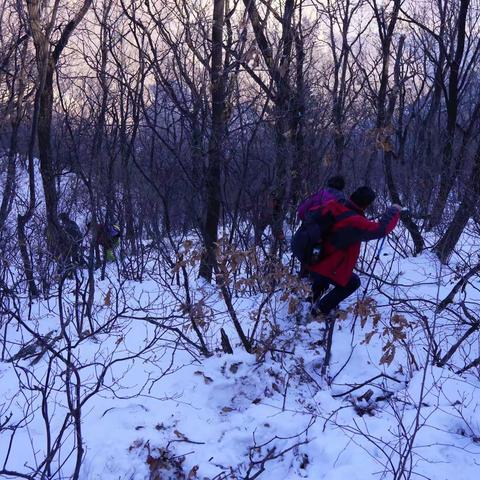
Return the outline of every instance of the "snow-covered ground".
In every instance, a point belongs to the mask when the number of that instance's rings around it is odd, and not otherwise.
[[[59,296],[19,305],[5,297],[2,301],[19,317],[3,315],[3,361],[0,365],[2,423],[8,418],[0,436],[0,451],[5,470],[27,473],[36,470],[44,459],[49,440],[53,445],[77,398],[83,403],[78,407],[84,451],[79,478],[87,480],[150,479],[299,479],[427,478],[437,480],[474,480],[480,470],[480,386],[478,366],[461,375],[454,372],[480,355],[478,336],[441,368],[427,365],[427,351],[432,347],[425,332],[432,332],[443,353],[461,336],[451,314],[460,307],[456,304],[436,316],[435,305],[451,290],[456,276],[427,253],[417,258],[403,258],[387,245],[375,270],[387,283],[374,279],[360,310],[351,308],[356,298],[346,301],[334,332],[331,366],[322,377],[324,323],[311,319],[306,302],[289,309],[292,299],[279,290],[263,306],[256,353],[248,354],[241,345],[218,289],[195,280],[195,265],[187,265],[190,297],[197,310],[196,320],[212,355],[206,358],[179,334],[198,341],[182,306],[186,299],[184,280],[157,273],[144,276],[143,282],[122,280],[115,265],[108,268],[106,280],[96,279],[93,325],[78,311],[83,304],[80,293],[86,290],[86,272],[79,272],[79,284],[68,279],[62,292],[63,330],[59,318]],[[75,465],[75,430],[69,423],[55,453],[49,478],[69,478]],[[247,332],[266,295],[243,293],[239,287],[233,297],[235,312]],[[59,337],[52,350],[38,356],[9,361],[36,333],[49,334],[51,338]],[[220,350],[220,327],[225,328],[235,352],[230,356]],[[472,305],[480,300],[474,279],[461,295]],[[477,248],[471,240],[464,251]],[[461,258],[455,258],[451,265],[461,265]],[[93,337],[90,331],[105,326]]]

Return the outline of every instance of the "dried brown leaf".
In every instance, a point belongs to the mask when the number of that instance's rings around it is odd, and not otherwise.
[[[376,332],[374,331],[372,331],[365,334],[365,337],[362,343],[367,344],[369,344],[373,336]]]
[[[197,473],[199,469],[199,467],[200,466],[196,465],[194,466],[193,466],[188,475],[187,480],[194,480],[196,477],[197,479]]]
[[[111,306],[111,297],[112,293],[110,288],[109,288],[107,293],[104,299],[104,305],[108,307]]]

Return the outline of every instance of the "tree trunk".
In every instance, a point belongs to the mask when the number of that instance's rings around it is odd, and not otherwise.
[[[454,217],[446,231],[434,249],[436,254],[443,263],[447,262],[453,251],[470,218],[473,214],[476,206],[480,197],[480,147],[477,148],[474,167],[464,191],[464,197]]]
[[[35,98],[32,119],[32,124],[29,142],[28,157],[29,193],[29,203],[27,209],[24,214],[17,214],[17,234],[19,243],[19,247],[27,283],[30,298],[34,298],[39,296],[39,292],[34,279],[33,269],[28,250],[28,246],[25,228],[32,217],[34,212],[36,202],[35,185],[34,150],[39,108],[39,92],[37,91]]]
[[[67,241],[58,219],[58,194],[56,186],[56,178],[57,174],[51,154],[51,130],[53,103],[53,85],[54,67],[49,60],[47,68],[44,85],[40,95],[39,113],[37,134],[41,177],[44,191],[47,222],[47,242],[52,253],[56,256],[60,255],[64,250],[68,248],[66,245]]]
[[[306,188],[303,185],[305,177],[305,144],[304,131],[305,99],[304,62],[305,61],[304,40],[301,25],[301,9],[300,14],[299,27],[295,35],[296,65],[296,82],[295,101],[292,110],[291,131],[294,133],[292,138],[294,150],[294,163],[292,167],[292,204],[296,206],[301,198],[305,193]]]
[[[17,147],[19,123],[15,123],[12,127],[12,131],[10,137],[10,141],[8,154],[7,173],[5,183],[5,187],[0,208],[0,231],[1,233],[10,212],[13,199],[15,192],[15,184]]]
[[[211,83],[212,105],[212,128],[209,143],[209,161],[206,178],[206,207],[205,222],[203,231],[204,241],[204,252],[200,266],[199,275],[210,282],[216,260],[215,252],[220,214],[221,196],[221,190],[220,186],[223,149],[223,141],[225,133],[225,75],[223,69],[223,32],[225,17],[225,0],[214,0],[212,35]]]

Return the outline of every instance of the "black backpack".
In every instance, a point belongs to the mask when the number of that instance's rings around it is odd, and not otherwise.
[[[69,220],[64,222],[64,228],[68,236],[70,241],[76,243],[82,243],[83,239],[83,235],[80,230],[76,222],[72,220]]]
[[[321,207],[310,211],[305,215],[305,218],[300,226],[293,235],[291,242],[291,249],[294,256],[303,264],[311,264],[319,261],[321,254],[323,237],[330,231],[335,221],[333,214]]]
[[[344,212],[336,217],[328,210],[323,207],[319,207],[309,211],[305,216],[304,220],[293,236],[291,242],[291,247],[293,255],[303,264],[315,264],[321,259],[323,252],[322,244],[325,237],[331,230],[334,224],[339,221],[357,214],[357,213],[351,210]]]

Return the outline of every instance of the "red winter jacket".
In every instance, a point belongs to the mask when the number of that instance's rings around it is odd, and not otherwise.
[[[323,207],[326,211],[330,211],[335,218],[342,216],[334,225],[324,240],[323,245],[324,253],[321,261],[306,268],[328,278],[338,285],[345,286],[351,277],[360,252],[360,242],[381,238],[389,234],[395,227],[399,219],[400,213],[396,208],[389,207],[378,222],[367,220],[362,210],[349,200],[342,202],[332,200]]]

